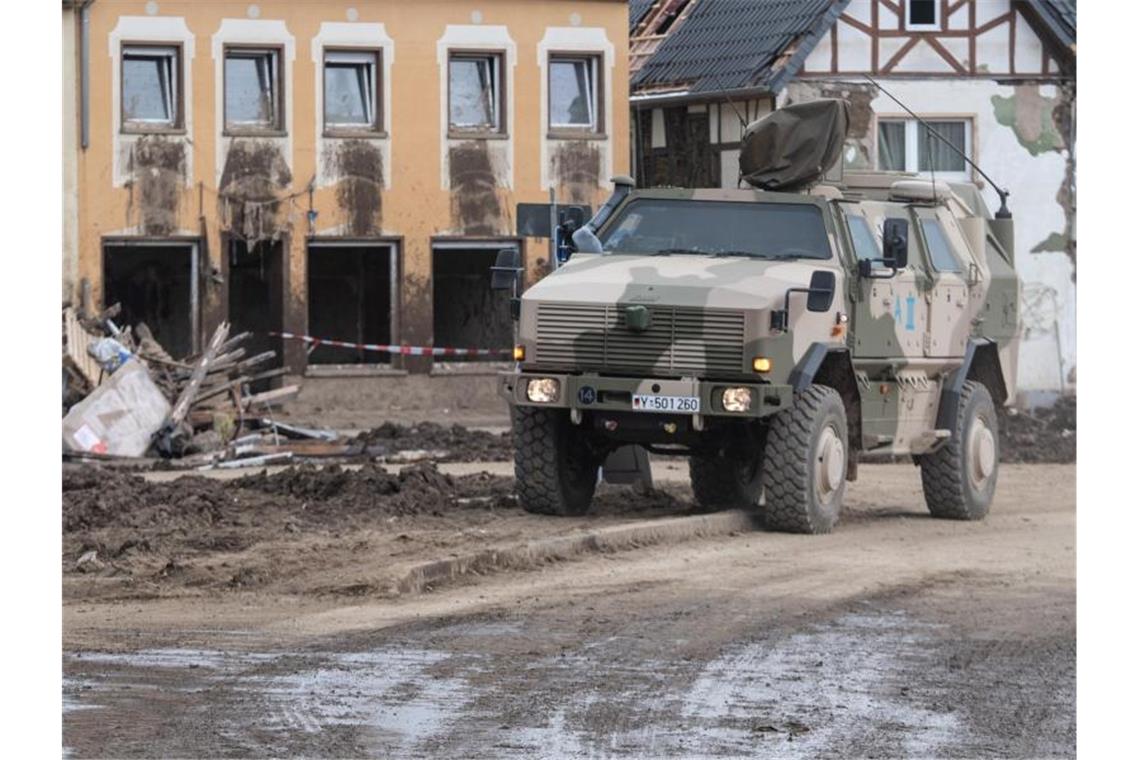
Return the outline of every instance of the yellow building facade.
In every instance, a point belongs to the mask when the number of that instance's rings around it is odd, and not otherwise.
[[[75,165],[77,220],[73,250],[65,251],[65,296],[96,306],[122,302],[124,323],[144,321],[173,354],[190,353],[223,319],[257,335],[266,348],[280,349],[290,371],[378,368],[427,370],[431,360],[283,340],[275,332],[368,344],[509,349],[511,322],[504,294],[489,290],[489,268],[498,249],[517,246],[531,281],[550,270],[548,241],[518,236],[515,204],[557,202],[598,206],[608,194],[611,176],[629,173],[627,3],[610,0],[264,0],[260,2],[97,0],[78,11],[77,34],[87,34],[76,69],[80,145]]]

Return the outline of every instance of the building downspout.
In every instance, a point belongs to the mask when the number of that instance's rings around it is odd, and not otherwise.
[[[80,144],[82,149],[86,150],[89,146],[90,110],[89,63],[90,53],[89,8],[95,0],[85,0],[79,10],[80,23]]]

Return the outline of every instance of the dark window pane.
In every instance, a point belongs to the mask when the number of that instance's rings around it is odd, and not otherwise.
[[[550,124],[557,126],[590,127],[594,126],[594,100],[591,62],[587,60],[553,60],[550,65]]]
[[[846,219],[848,228],[852,239],[856,255],[859,260],[869,260],[882,258],[877,241],[866,218],[854,215],[847,215]]]
[[[733,252],[765,257],[831,258],[831,252],[821,212],[814,204],[743,203],[642,198],[629,202],[600,235],[605,251],[645,254],[663,251],[704,253]]]
[[[126,53],[123,59],[123,110],[125,118],[129,121],[172,124],[174,120],[174,104],[173,81],[174,59],[173,54],[140,54]]]
[[[905,123],[900,121],[880,121],[878,128],[878,166],[879,170],[904,171],[906,167],[905,154]]]
[[[325,61],[325,119],[328,124],[367,127],[374,125],[375,71],[374,60],[356,62],[346,59]]]
[[[489,58],[453,58],[449,65],[450,122],[452,126],[471,128],[497,128],[497,106],[493,59]]]
[[[952,252],[951,247],[939,222],[934,219],[923,219],[922,223],[923,233],[934,269],[941,272],[961,272],[961,266]]]
[[[964,158],[938,137],[928,133],[927,129],[919,124],[918,164],[920,171],[950,171],[959,172],[967,170]],[[965,152],[965,121],[934,121],[927,122],[931,131],[948,141],[960,151]]]
[[[909,0],[909,7],[910,9],[909,20],[911,24],[919,24],[932,25],[936,23],[936,13],[935,6],[936,0]]]
[[[276,56],[270,53],[257,54],[240,53],[227,55],[225,62],[225,113],[227,123],[275,126],[275,107],[276,100],[275,81],[276,76],[275,65]]]

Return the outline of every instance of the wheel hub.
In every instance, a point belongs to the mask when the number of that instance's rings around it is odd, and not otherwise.
[[[982,484],[994,473],[997,458],[996,451],[996,443],[994,434],[985,420],[979,416],[974,419],[969,438],[969,467],[971,479],[976,486]]]
[[[815,459],[815,480],[817,492],[822,499],[826,499],[840,487],[844,478],[845,462],[845,447],[844,443],[833,427],[829,425],[822,431]]]

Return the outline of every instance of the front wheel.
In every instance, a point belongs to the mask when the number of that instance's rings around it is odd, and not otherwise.
[[[845,491],[848,452],[847,422],[844,404],[837,391],[827,386],[811,385],[807,390],[796,395],[792,406],[774,415],[770,422],[761,471],[764,490],[764,522],[769,529],[797,533],[821,534],[830,532],[838,521]]]
[[[690,480],[696,503],[701,511],[713,511],[721,509],[753,509],[758,504],[762,490],[759,452],[746,452],[746,458],[740,459],[723,456],[691,456],[689,462]]]
[[[996,487],[1000,455],[997,417],[992,398],[985,386],[973,381],[965,381],[960,397],[957,420],[951,437],[935,452],[921,456],[919,460],[926,503],[932,515],[939,518],[962,520],[980,520],[988,513]]]
[[[513,412],[513,430],[515,449],[515,468],[516,488],[520,504],[527,512],[565,516],[583,515],[590,506],[597,482],[600,459],[590,448],[581,431],[570,423],[569,416],[565,410],[517,406]]]

